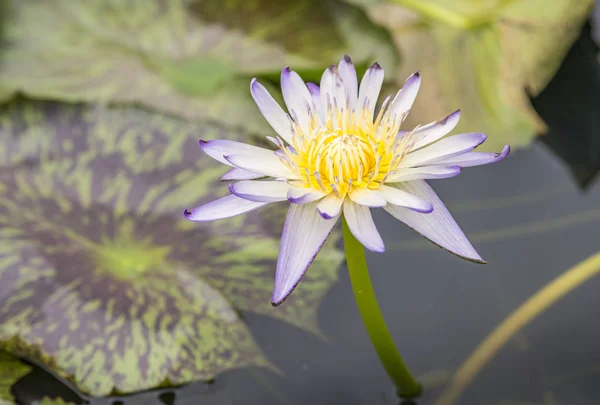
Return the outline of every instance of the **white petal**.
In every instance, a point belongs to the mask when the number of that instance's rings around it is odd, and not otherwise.
[[[259,157],[252,155],[229,155],[225,157],[232,165],[244,170],[263,175],[277,178],[294,179],[298,178],[298,175],[285,166],[277,156],[273,152],[267,159],[266,156]]]
[[[351,110],[356,109],[356,105],[358,94],[358,86],[357,77],[354,65],[349,57],[346,54],[339,64],[338,67],[339,74],[342,80],[345,87],[346,96],[349,101],[349,106]]]
[[[344,198],[339,198],[333,193],[331,193],[318,202],[316,208],[323,218],[328,219],[337,218],[341,211],[342,205]]]
[[[502,160],[508,156],[510,152],[510,146],[506,145],[500,153],[482,152],[469,152],[459,155],[434,161],[433,164],[447,164],[458,165],[464,167],[469,167],[481,165],[498,162],[498,161]]]
[[[412,137],[417,140],[411,149],[414,151],[432,143],[440,139],[454,129],[458,123],[460,118],[460,110],[458,110],[443,119],[426,125],[413,132]]]
[[[297,204],[304,204],[313,202],[318,200],[326,196],[326,194],[320,191],[315,190],[307,188],[292,187],[288,190],[287,195],[287,199],[291,202]]]
[[[336,107],[341,108],[346,106],[346,91],[342,80],[335,65],[333,65],[326,69],[322,77],[320,89],[321,89],[321,102],[323,106],[326,118],[330,110],[327,109]]]
[[[480,263],[485,263],[470,243],[462,231],[435,192],[425,181],[418,180],[412,182],[400,183],[397,185],[400,189],[431,202],[434,208],[433,212],[429,214],[423,214],[404,208],[391,205],[387,205],[384,209],[397,219],[401,221],[437,245],[464,259]]]
[[[190,211],[185,210],[184,215],[186,218],[192,221],[209,221],[227,218],[231,217],[250,211],[268,204],[265,202],[255,202],[240,198],[234,195],[229,195],[196,208]]]
[[[388,203],[408,208],[421,213],[428,213],[432,212],[433,208],[432,204],[428,201],[418,197],[399,188],[382,185],[379,190]],[[403,184],[402,182],[397,184]]]
[[[312,97],[306,85],[297,73],[287,67],[282,70],[281,77],[281,84],[283,97],[289,112],[295,118],[306,135],[309,130],[309,111],[312,107]]]
[[[223,181],[234,180],[249,180],[264,177],[264,175],[254,173],[234,167],[219,178]]]
[[[266,157],[268,159],[274,156],[275,151],[235,141],[223,140],[212,140],[208,141],[200,140],[200,146],[205,153],[216,160],[227,165],[232,166],[232,164],[223,156],[232,154],[245,155],[251,155],[261,159]]]
[[[349,197],[356,203],[362,205],[370,207],[384,207],[387,203],[386,199],[377,191],[364,188],[353,188],[349,193]]]
[[[290,118],[268,92],[265,87],[260,84],[255,78],[251,82],[251,93],[260,111],[267,121],[275,131],[279,135],[289,144],[291,144],[293,136],[292,127],[292,122]]]
[[[326,118],[327,120],[330,109],[333,105],[333,88],[334,84],[333,71],[334,66],[332,66],[325,70],[321,78],[320,85],[320,90],[321,104]]]
[[[287,182],[270,180],[264,181],[257,181],[248,180],[230,184],[229,187],[231,193],[241,198],[247,199],[251,201],[262,202],[272,202],[283,201],[287,199],[287,192],[291,187]]]
[[[345,199],[343,208],[344,216],[349,228],[358,241],[369,250],[376,252],[384,252],[385,250],[384,244],[380,235],[377,230],[368,207],[354,203],[349,199]]]
[[[325,118],[321,101],[320,89],[318,85],[308,82],[307,86],[312,97],[313,101],[316,111],[321,123],[325,123]]]
[[[316,202],[301,205],[291,204],[285,221],[277,264],[275,283],[272,299],[272,305],[279,305],[286,299],[296,286],[321,248],[337,221],[323,219],[316,209]]]
[[[394,98],[390,107],[390,113],[391,117],[398,116],[399,118],[401,115],[403,120],[410,110],[418,93],[421,79],[419,72],[416,72],[407,79],[401,89]]]
[[[431,145],[417,151],[408,153],[399,164],[399,168],[418,166],[433,163],[442,159],[462,154],[472,150],[485,141],[486,135],[479,133],[467,133],[452,136],[441,140]]]
[[[367,118],[372,121],[374,112],[384,78],[384,71],[377,62],[367,70],[360,83],[359,92],[357,103],[357,111],[360,111],[361,109],[366,107],[367,111],[368,111]]]
[[[396,173],[389,175],[385,182],[388,183],[392,183],[406,181],[430,179],[440,179],[453,177],[461,173],[461,166],[424,166],[426,167],[408,168],[398,169]]]

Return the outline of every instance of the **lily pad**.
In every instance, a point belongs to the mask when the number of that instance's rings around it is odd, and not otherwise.
[[[67,402],[64,400],[60,398],[52,398],[46,397],[41,400],[36,402],[31,405],[76,405],[71,402]]]
[[[530,96],[535,96],[547,85],[580,32],[583,23],[591,11],[594,0],[570,1],[523,0],[475,2],[471,0],[436,0],[424,2],[413,1],[354,0],[350,1],[363,5],[373,20],[389,29],[402,55],[403,62],[397,76],[400,82],[419,69],[424,77],[420,93],[407,120],[407,127],[425,124],[458,109],[462,109],[461,122],[456,130],[465,132],[478,131],[484,132],[490,136],[483,149],[499,151],[505,143],[517,147],[527,146],[536,135],[546,131],[546,126],[530,104]]]
[[[333,248],[337,234],[317,259],[298,290],[285,306],[274,308],[269,303],[284,209],[256,211],[241,217],[199,225],[183,220],[182,210],[223,195],[228,187],[217,179],[227,169],[201,153],[197,140],[216,138],[241,139],[244,134],[229,132],[208,124],[192,124],[132,108],[112,109],[21,101],[12,103],[0,111],[0,163],[3,188],[0,192],[0,348],[39,361],[92,396],[129,393],[156,387],[209,379],[226,370],[246,366],[273,367],[264,356],[237,310],[249,311],[277,318],[318,334],[316,316],[319,303],[336,278],[342,254]]]
[[[12,386],[21,378],[30,372],[31,368],[15,357],[5,352],[0,351],[0,405],[14,405],[15,403],[11,391]]]
[[[335,1],[337,12],[331,12],[321,0],[202,1],[170,0],[93,0],[80,2],[68,0],[33,1],[29,0],[9,0],[7,8],[5,26],[6,46],[0,66],[0,84],[0,101],[12,92],[19,91],[31,97],[72,102],[89,101],[108,103],[136,103],[192,120],[214,120],[229,127],[263,134],[272,133],[271,129],[257,110],[249,91],[249,78],[256,75],[279,73],[284,66],[291,65],[297,70],[318,71],[320,75],[325,66],[337,61],[345,53],[359,48],[356,34],[363,32],[360,49],[369,49],[356,56],[367,58],[383,55],[391,63],[397,58],[392,42],[380,43],[379,29],[364,15],[348,6]],[[356,19],[354,32],[347,29],[348,19]]]

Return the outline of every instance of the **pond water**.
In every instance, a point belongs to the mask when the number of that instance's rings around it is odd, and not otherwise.
[[[456,258],[425,241],[382,211],[374,216],[388,250],[383,254],[368,254],[373,284],[391,331],[404,358],[426,387],[425,394],[413,403],[420,405],[558,405],[593,405],[600,401],[600,329],[596,320],[600,318],[600,277],[592,277],[576,288],[555,283],[552,291],[563,297],[554,303],[548,294],[531,306],[536,314],[522,312],[516,317],[509,317],[533,295],[589,257],[600,252],[600,184],[594,177],[600,166],[600,71],[596,59],[597,52],[588,27],[565,61],[558,75],[534,104],[551,129],[546,139],[536,141],[528,150],[519,150],[503,163],[469,170],[449,181],[431,182],[488,265],[471,264]],[[210,384],[193,384],[178,389],[149,392],[120,398],[84,399],[94,405],[215,404],[400,404],[371,346],[356,307],[345,267],[341,269],[341,277],[320,306],[319,323],[328,341],[273,319],[244,312],[244,319],[266,355],[284,374],[256,368],[227,372]],[[45,395],[58,395],[77,403],[85,402],[39,368],[16,385],[13,392],[21,404],[28,404]],[[453,380],[453,375],[468,358],[475,367],[466,369],[463,380]],[[487,338],[497,327],[506,333]],[[484,342],[484,350],[475,351]]]

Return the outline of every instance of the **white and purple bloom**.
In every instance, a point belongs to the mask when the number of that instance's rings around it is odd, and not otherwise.
[[[399,128],[409,112],[418,92],[421,79],[418,72],[410,76],[394,98],[387,97],[376,116],[375,109],[384,78],[383,69],[376,63],[368,69],[359,85],[352,61],[346,55],[337,66],[333,65],[324,72],[319,86],[304,82],[297,73],[285,67],[281,75],[281,85],[287,114],[255,78],[251,83],[251,93],[261,112],[278,135],[268,138],[277,149],[271,150],[229,140],[199,141],[206,154],[233,168],[221,178],[229,182],[230,195],[186,212],[184,216],[193,221],[208,221],[232,217],[275,202],[286,201],[291,203],[285,222],[277,265],[272,304],[278,305],[283,302],[299,282],[342,214],[354,236],[369,250],[383,253],[384,245],[371,216],[370,208],[381,208],[439,246],[463,258],[474,262],[485,263],[470,243],[442,202],[425,180],[448,178],[459,174],[462,168],[496,162],[506,157],[511,149],[507,146],[499,153],[472,152],[487,139],[483,133],[465,133],[444,138],[459,122],[460,110],[440,120],[405,132]]]

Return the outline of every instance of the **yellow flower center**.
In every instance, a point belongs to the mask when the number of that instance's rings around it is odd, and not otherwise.
[[[298,173],[301,179],[291,183],[298,187],[309,188],[328,193],[333,192],[341,197],[354,188],[363,188],[376,189],[384,182],[387,176],[396,170],[402,158],[410,149],[410,134],[397,138],[400,122],[391,119],[383,106],[375,122],[366,110],[361,110],[360,116],[343,109],[335,109],[327,114],[328,119],[322,124],[317,117],[311,117],[308,134],[304,134],[300,127],[296,125],[292,148],[282,146],[282,160],[289,168]]]

